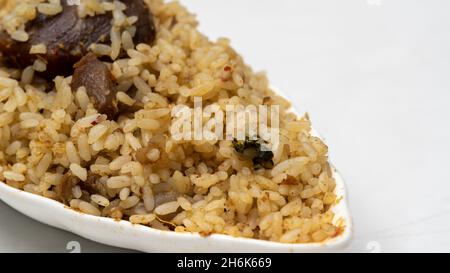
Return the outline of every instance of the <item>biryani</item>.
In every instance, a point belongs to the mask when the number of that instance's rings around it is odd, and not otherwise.
[[[178,232],[194,232],[204,235],[221,234],[287,243],[321,242],[339,235],[339,227],[333,225],[336,185],[328,159],[328,148],[319,138],[311,134],[311,124],[308,116],[300,117],[289,111],[290,103],[272,91],[264,73],[255,73],[231,47],[228,39],[221,38],[213,42],[198,31],[196,18],[179,3],[160,0],[131,0],[113,1],[91,0],[0,0],[0,181],[15,188],[56,200],[81,213],[123,220],[157,229]],[[245,139],[175,139],[170,128],[175,118],[172,113],[177,106],[194,107],[194,99],[200,97],[204,107],[213,105],[224,110],[227,105],[279,106],[279,142],[276,149],[263,151],[261,141],[247,135]]]

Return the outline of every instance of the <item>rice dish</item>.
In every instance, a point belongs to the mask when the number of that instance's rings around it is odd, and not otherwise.
[[[70,1],[60,0],[0,0],[0,128],[0,181],[19,189],[59,201],[82,213],[128,221],[158,229],[180,232],[196,232],[206,236],[214,233],[286,243],[322,242],[338,235],[342,228],[334,225],[332,208],[339,200],[335,193],[335,184],[328,158],[328,148],[320,139],[311,134],[311,123],[308,116],[300,117],[289,111],[290,103],[272,91],[264,73],[255,73],[230,46],[230,41],[224,38],[212,41],[198,31],[196,18],[179,3],[159,0],[108,1],[92,0]],[[193,109],[196,96],[202,99],[203,107],[214,106],[225,111],[227,105],[279,106],[279,143],[276,149],[264,152],[259,141],[222,139],[216,140],[174,139],[171,129],[174,108],[182,105]],[[106,35],[99,35],[81,47],[61,47],[56,55],[54,46],[42,38],[40,27],[63,17],[70,7],[79,20],[105,22]],[[149,14],[131,13],[131,5],[144,5]],[[26,53],[17,54],[26,47]]]

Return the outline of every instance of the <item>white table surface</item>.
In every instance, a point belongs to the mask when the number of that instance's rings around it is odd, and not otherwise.
[[[299,108],[310,113],[315,126],[326,139],[333,162],[344,176],[349,190],[349,200],[354,222],[354,239],[347,251],[365,252],[370,251],[395,252],[434,251],[450,251],[450,43],[450,0],[347,0],[343,1],[327,0],[182,0],[190,9],[198,14],[202,31],[214,39],[220,36],[230,37],[233,45],[255,69],[267,71],[272,84],[283,90]],[[0,202],[0,252],[67,252],[66,246],[69,241],[79,241],[82,252],[101,252],[124,251],[92,242],[38,223],[18,213]]]

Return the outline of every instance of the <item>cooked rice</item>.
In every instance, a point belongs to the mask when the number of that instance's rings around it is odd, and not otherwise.
[[[0,0],[0,30],[6,30],[11,36],[15,40],[23,42],[28,41],[29,35],[24,31],[26,23],[36,18],[38,12],[47,15],[56,15],[62,11],[62,7],[59,0]]]
[[[43,61],[39,59],[36,59],[33,64],[33,70],[38,72],[42,72],[46,71],[47,67],[46,63]]]
[[[333,225],[334,214],[331,209],[336,202],[335,185],[327,155],[327,146],[318,138],[311,135],[311,125],[308,117],[300,118],[288,111],[290,103],[273,93],[264,74],[253,72],[229,45],[229,41],[223,38],[213,43],[198,31],[195,17],[177,2],[165,3],[161,0],[146,0],[155,17],[157,28],[157,39],[153,45],[133,44],[135,17],[125,17],[123,4],[118,1],[83,0],[78,10],[80,16],[91,16],[113,10],[113,25],[110,45],[92,45],[91,50],[98,55],[109,55],[114,60],[109,66],[118,83],[117,100],[129,106],[136,101],[144,104],[145,108],[129,116],[123,115],[116,121],[107,120],[105,115],[98,114],[84,88],[71,91],[70,86],[71,77],[56,77],[54,91],[45,93],[41,80],[34,72],[45,71],[45,63],[39,61],[20,72],[0,66],[0,179],[10,186],[58,200],[60,186],[70,178],[76,182],[71,186],[72,198],[66,202],[73,208],[87,214],[125,220],[159,229],[206,234],[217,233],[289,243],[321,242],[337,235],[340,229]],[[280,105],[281,146],[274,152],[275,167],[271,170],[254,170],[234,152],[231,141],[174,141],[170,135],[171,109],[180,103],[193,107],[193,96],[202,96],[204,105],[217,104],[223,108],[228,104],[257,105]],[[37,13],[55,14],[60,12],[60,2],[39,0],[15,1],[0,0],[0,28],[6,30],[15,40],[26,41],[29,35],[23,31],[25,23],[35,18]],[[94,178],[98,192],[92,193],[82,189],[81,183]],[[34,45],[30,53],[41,54],[46,52],[45,45]],[[122,48],[128,53],[128,57],[118,57]],[[135,94],[127,93],[133,86],[138,90]]]

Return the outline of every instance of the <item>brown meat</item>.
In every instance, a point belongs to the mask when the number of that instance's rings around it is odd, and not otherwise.
[[[105,196],[107,195],[107,191],[105,187],[99,180],[102,177],[98,175],[89,171],[88,173],[88,177],[86,181],[80,181],[78,184],[82,190],[87,192],[92,195],[93,194],[99,194]]]
[[[74,92],[83,86],[85,87],[88,95],[99,113],[107,115],[109,119],[114,119],[118,111],[116,93],[114,90],[114,85],[113,76],[106,65],[102,62],[92,53],[89,53],[74,65],[75,68],[71,84],[72,91]]]
[[[57,195],[57,199],[63,203],[68,204],[73,197],[72,190],[72,189],[76,184],[77,186],[78,179],[70,173],[69,172],[65,174],[61,184],[56,187],[55,191]]]
[[[109,35],[111,28],[112,13],[110,12],[101,15],[91,16],[82,19],[78,17],[77,7],[67,5],[66,1],[62,1],[63,9],[61,13],[54,16],[47,16],[39,14],[37,18],[27,24],[26,30],[31,38],[26,42],[19,42],[12,40],[8,34],[4,32],[0,32],[0,50],[9,64],[16,67],[23,68],[33,63],[37,56],[29,54],[30,46],[42,43],[46,45],[47,49],[47,53],[40,56],[47,61],[47,71],[41,75],[51,79],[58,75],[70,75],[74,64],[86,54],[90,45],[94,43],[110,43]],[[124,13],[128,16],[137,16],[139,20],[135,23],[136,29],[136,34],[134,38],[134,43],[151,43],[155,38],[156,32],[153,17],[143,0],[121,0],[127,7]]]
[[[128,8],[123,12],[128,16],[138,16],[138,21],[133,25],[136,26],[136,33],[134,38],[135,44],[144,43],[151,43],[155,40],[156,36],[156,28],[153,19],[153,15],[143,0],[121,0]]]

